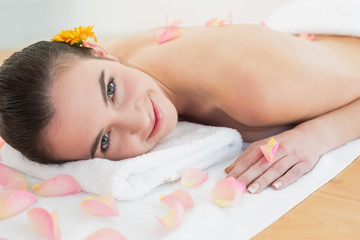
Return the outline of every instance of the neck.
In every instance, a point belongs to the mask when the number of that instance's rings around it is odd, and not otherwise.
[[[179,116],[185,113],[188,105],[188,101],[176,90],[172,88],[166,84],[152,77],[153,79],[157,84],[163,93],[172,103],[175,107]]]

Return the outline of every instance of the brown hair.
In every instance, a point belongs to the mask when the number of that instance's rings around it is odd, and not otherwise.
[[[46,141],[45,135],[43,131],[54,115],[54,109],[51,96],[49,94],[52,83],[54,77],[62,66],[67,65],[75,58],[98,58],[93,55],[92,49],[78,46],[71,46],[65,43],[40,41],[25,48],[9,57],[0,68],[0,136],[10,145],[31,160],[44,164],[64,162],[72,160],[56,159]]]

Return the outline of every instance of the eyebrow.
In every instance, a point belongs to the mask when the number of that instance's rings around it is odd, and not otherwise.
[[[105,91],[106,91],[105,86],[105,75],[104,70],[102,70],[99,79],[99,83],[101,91],[104,101],[104,102],[107,107],[107,99]],[[93,143],[91,147],[90,152],[91,158],[94,158],[97,147],[99,145],[100,139],[102,135],[104,129],[101,129],[99,133],[97,135],[94,142]]]

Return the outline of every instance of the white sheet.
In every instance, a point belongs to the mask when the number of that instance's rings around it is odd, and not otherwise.
[[[117,202],[120,211],[119,217],[105,218],[88,215],[78,206],[81,199],[90,194],[82,193],[70,196],[54,198],[46,198],[38,197],[39,202],[34,206],[44,208],[49,211],[57,210],[58,212],[63,239],[70,240],[76,240],[83,239],[94,231],[103,227],[111,227],[119,231],[128,239],[170,240],[181,239],[247,239],[252,237],[271,224],[314,191],[333,178],[354,160],[360,153],[360,139],[357,139],[323,156],[312,171],[290,186],[280,191],[275,191],[270,188],[266,189],[260,194],[246,194],[233,208],[221,209],[211,202],[209,195],[214,184],[225,176],[223,169],[232,161],[230,160],[214,166],[209,169],[209,179],[202,185],[197,188],[187,189],[193,197],[195,202],[194,208],[186,211],[182,222],[178,228],[172,231],[167,230],[156,221],[155,216],[165,216],[170,210],[159,201],[159,194],[167,194],[182,186],[176,182],[159,187],[146,197],[136,202]],[[13,217],[0,221],[0,238],[19,240],[41,239],[38,234],[31,229],[24,212]],[[286,17],[293,14],[298,15],[298,11],[324,11],[324,1],[310,1],[314,3],[311,9],[295,5],[284,12],[278,12],[279,15],[273,17],[279,20],[279,24],[289,21]],[[337,15],[327,14],[329,21]],[[36,179],[30,178],[31,184],[38,183]],[[301,31],[310,32],[310,29],[302,28]],[[346,1],[338,1],[340,7]]]
[[[260,194],[252,194],[246,193],[236,205],[230,208],[223,209],[211,202],[210,192],[214,184],[225,176],[223,169],[232,161],[226,161],[210,168],[208,181],[196,188],[187,189],[194,199],[195,205],[193,209],[185,210],[184,218],[178,228],[172,231],[165,229],[154,216],[165,216],[170,209],[159,201],[160,194],[167,194],[179,188],[184,188],[178,181],[161,186],[144,198],[135,202],[117,202],[120,213],[118,217],[110,217],[106,218],[89,215],[80,208],[79,203],[84,196],[90,196],[86,193],[81,193],[69,196],[49,198],[39,197],[34,207],[42,207],[49,211],[58,210],[62,239],[69,240],[77,240],[84,239],[94,231],[103,227],[110,227],[120,232],[129,240],[135,239],[140,240],[145,239],[149,240],[204,239],[249,239],[265,228],[284,214],[314,191],[327,182],[340,172],[360,154],[360,139],[357,139],[323,156],[312,171],[290,186],[280,191],[276,191],[269,188],[265,190]],[[0,238],[5,238],[11,240],[38,240],[42,238],[31,228],[26,218],[26,213],[24,212],[10,218],[0,221]],[[36,179],[30,178],[31,185],[40,181]]]

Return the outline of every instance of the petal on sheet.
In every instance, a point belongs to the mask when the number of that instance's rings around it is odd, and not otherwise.
[[[80,203],[80,206],[87,212],[94,215],[101,216],[118,216],[119,214],[118,208],[116,202],[111,194],[105,194],[105,195],[89,197],[85,197]]]
[[[270,138],[270,140],[265,145],[261,145],[260,148],[265,157],[267,161],[271,162],[275,160],[275,154],[278,148],[280,143],[277,142],[274,138]]]
[[[172,229],[178,226],[180,223],[184,213],[184,209],[182,204],[179,200],[178,202],[176,202],[174,207],[168,214],[168,215],[162,218],[161,217],[157,217],[157,218],[162,225],[169,229]]]
[[[118,232],[110,228],[103,228],[98,230],[93,233],[88,237],[84,240],[126,240],[126,238]]]
[[[54,236],[56,240],[59,239],[60,239],[61,235],[60,227],[59,224],[57,211],[53,211],[51,214],[52,219],[54,223]]]
[[[26,191],[27,189],[27,188],[24,183],[24,182],[18,180],[14,180],[12,181],[6,185],[2,186],[1,188],[1,192],[11,190]]]
[[[182,189],[178,189],[172,193],[164,196],[161,196],[160,201],[172,208],[176,208],[175,207],[176,202],[180,201],[182,204],[184,208],[189,209],[193,208],[194,204],[193,199],[189,193],[186,190]]]
[[[12,181],[19,181],[23,182],[27,189],[29,187],[29,183],[27,178],[25,175],[18,171],[1,163],[0,164],[0,185],[3,186],[8,184]]]
[[[42,208],[33,208],[27,212],[27,217],[29,221],[32,226],[39,234],[48,239],[55,240],[61,239],[60,238],[60,228],[59,230],[57,211],[55,211],[50,214],[44,209]]]
[[[184,186],[189,187],[194,187],[198,186],[205,181],[208,177],[208,172],[205,173],[201,170],[197,168],[191,168],[184,173],[181,179],[181,182]]]
[[[215,184],[211,192],[211,197],[212,199],[218,206],[223,207],[229,207],[233,205],[239,200],[246,189],[246,187],[244,183],[232,177],[228,177],[226,178],[221,180]]]
[[[36,197],[32,194],[26,191],[9,190],[7,191],[2,191],[0,195],[0,219],[6,218],[14,215],[21,212],[37,202],[37,201]]]
[[[72,176],[68,175],[58,175],[45,181],[41,183],[33,185],[33,191],[42,196],[50,197],[55,196],[62,196],[81,192],[81,188],[80,185]]]

